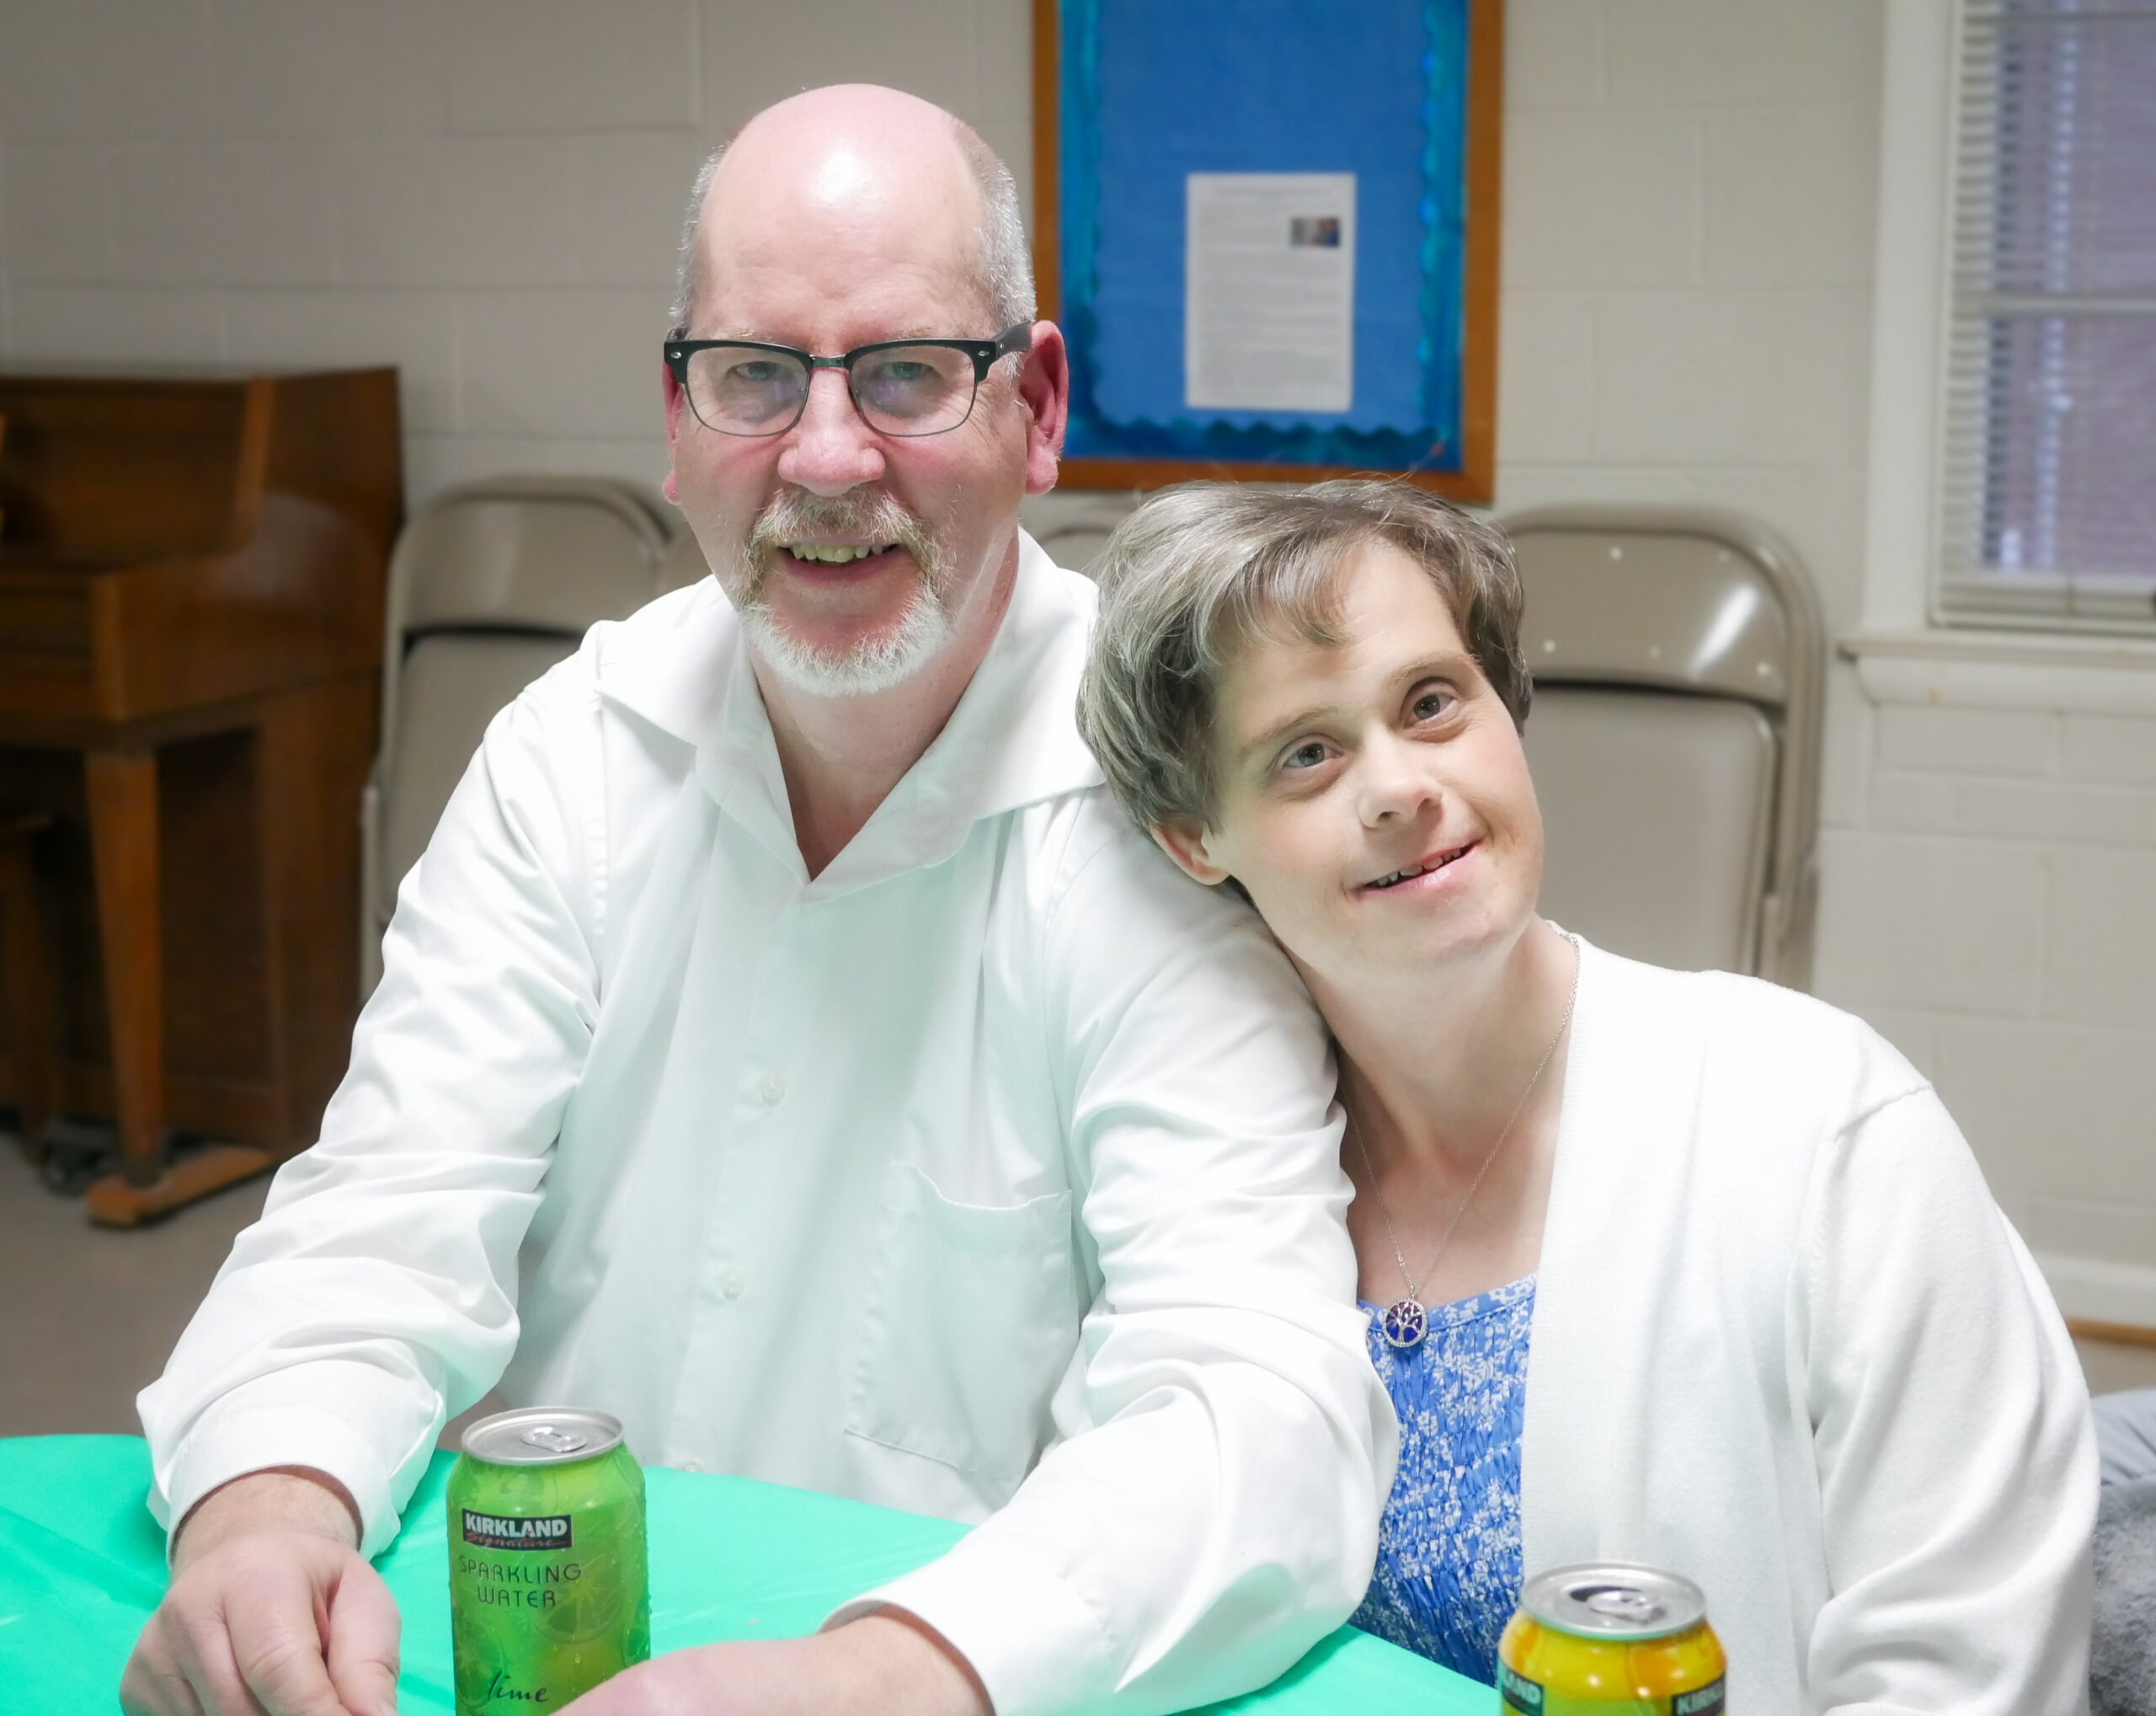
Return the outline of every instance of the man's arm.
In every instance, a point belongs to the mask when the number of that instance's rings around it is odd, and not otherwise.
[[[1367,1359],[1342,1214],[1351,1191],[1339,1166],[1328,1039],[1299,981],[1248,908],[1187,882],[1103,798],[1081,808],[1045,935],[1046,1033],[1070,1118],[1074,1173],[1103,1287],[1082,1328],[1077,1360],[1054,1405],[1058,1436],[1009,1505],[939,1561],[862,1600],[904,1607],[937,1629],[974,1668],[1001,1716],[1110,1705],[1134,1713],[1185,1709],[1267,1682],[1351,1613],[1366,1588],[1397,1435],[1389,1403]]]
[[[302,1465],[333,1474],[358,1507],[363,1553],[378,1554],[396,1531],[397,1511],[424,1469],[441,1422],[492,1387],[515,1347],[517,1249],[539,1201],[563,1109],[581,1070],[596,1008],[591,932],[580,903],[592,820],[574,796],[591,766],[587,661],[566,662],[495,719],[424,854],[403,885],[385,947],[385,975],[355,1029],[350,1066],[325,1113],[319,1141],[280,1170],[259,1223],[243,1233],[159,1379],[138,1402],[152,1458],[152,1509],[169,1526],[212,1490],[250,1471]]]
[[[365,1558],[386,1547],[445,1419],[490,1387],[514,1348],[515,1262],[595,1013],[589,933],[576,895],[591,821],[570,799],[589,723],[588,663],[579,657],[497,718],[400,900],[381,985],[361,1016],[350,1070],[324,1117],[321,1141],[280,1171],[260,1222],[243,1234],[159,1380],[139,1400],[152,1460],[152,1510],[176,1532],[173,1585],[131,1662],[124,1695],[143,1711],[323,1713],[390,1708],[374,1688],[396,1661],[396,1611]]]

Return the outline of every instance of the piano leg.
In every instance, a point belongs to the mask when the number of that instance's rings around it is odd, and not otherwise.
[[[158,1216],[216,1189],[266,1169],[273,1160],[266,1150],[235,1145],[212,1146],[174,1165],[166,1159],[163,1136],[162,960],[156,758],[153,750],[87,752],[86,773],[103,970],[110,1027],[114,1091],[120,1131],[123,1170],[95,1181],[86,1196],[90,1218],[101,1224],[127,1227]]]
[[[49,1026],[50,994],[47,986],[32,847],[33,837],[51,822],[42,815],[0,819],[0,914],[3,914],[15,1102],[23,1152],[34,1167],[44,1160],[43,1135],[52,1096],[52,1072]]]
[[[86,768],[103,969],[111,1038],[113,1076],[126,1179],[138,1187],[153,1183],[163,1169],[163,1099],[162,958],[158,882],[157,783],[154,751],[88,752]]]

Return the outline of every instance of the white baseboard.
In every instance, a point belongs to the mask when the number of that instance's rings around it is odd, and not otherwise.
[[[2050,1286],[2062,1313],[2068,1318],[2156,1329],[2156,1267],[2039,1252],[2035,1259]]]

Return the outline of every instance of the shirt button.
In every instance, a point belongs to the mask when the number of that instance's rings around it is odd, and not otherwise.
[[[695,1459],[687,1459],[680,1462],[680,1469],[687,1473],[695,1473],[702,1472],[701,1463]]]
[[[784,1079],[775,1074],[764,1076],[758,1087],[760,1095],[766,1104],[775,1106],[785,1097],[787,1087]]]
[[[745,1291],[748,1283],[745,1273],[739,1269],[728,1269],[721,1278],[720,1285],[724,1296],[729,1300],[738,1300]]]

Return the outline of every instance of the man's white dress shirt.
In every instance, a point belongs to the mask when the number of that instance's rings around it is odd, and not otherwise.
[[[376,990],[316,1147],[286,1166],[141,1409],[156,1467],[152,1508],[168,1526],[220,1482],[273,1464],[324,1468],[357,1499],[369,1554],[386,1545],[445,1419],[497,1382],[511,1402],[589,1405],[617,1414],[642,1461],[751,1476],[983,1524],[947,1558],[874,1595],[915,1612],[964,1653],[1003,1716],[1046,1709],[1182,1708],[1262,1682],[1352,1611],[1367,1583],[1394,1450],[1391,1412],[1364,1355],[1326,1035],[1291,970],[1246,907],[1184,880],[1108,799],[1073,718],[1093,592],[1025,538],[1009,614],[947,726],[842,854],[812,881],[799,855],[772,735],[732,608],[711,580],[606,626],[497,718],[400,897]]]

